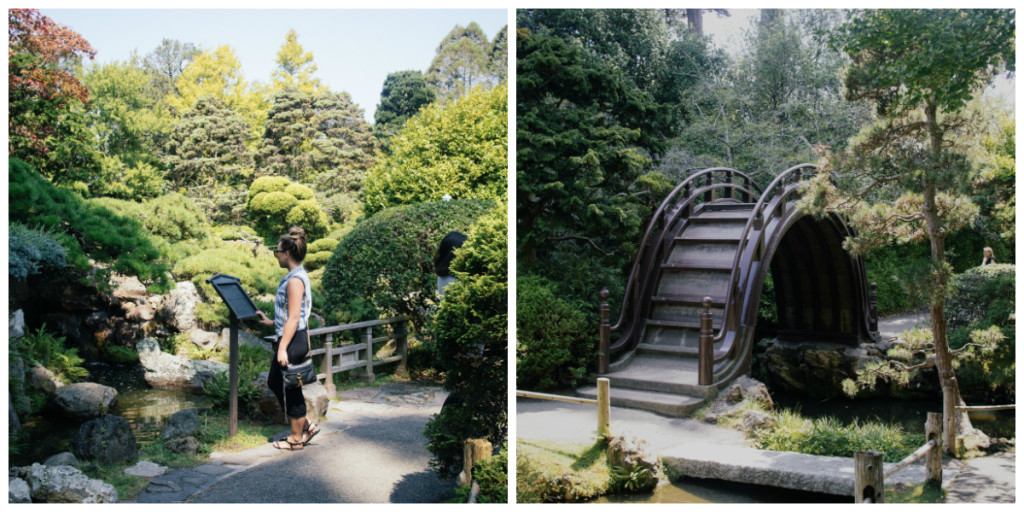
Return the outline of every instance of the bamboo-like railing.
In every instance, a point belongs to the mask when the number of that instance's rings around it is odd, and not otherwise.
[[[526,391],[516,390],[516,396],[519,397],[566,402],[588,405],[596,405],[598,408],[598,426],[597,431],[599,437],[603,437],[609,434],[610,412],[610,381],[606,378],[597,378],[597,399],[590,399]]]

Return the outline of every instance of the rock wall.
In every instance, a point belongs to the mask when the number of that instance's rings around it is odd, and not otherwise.
[[[824,399],[843,396],[842,381],[848,378],[856,380],[856,368],[866,362],[884,360],[888,346],[885,342],[875,343],[863,343],[855,347],[840,344],[819,342],[791,342],[774,339],[759,341],[754,360],[754,373],[772,389]],[[930,393],[937,391],[937,381],[933,371],[925,370],[922,376],[912,382],[908,388],[897,390],[894,386],[879,382],[874,392],[862,391],[861,395],[913,394],[917,392]]]

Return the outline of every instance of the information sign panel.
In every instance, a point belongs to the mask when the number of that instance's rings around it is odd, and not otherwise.
[[[256,317],[258,310],[253,302],[243,289],[238,278],[228,275],[218,273],[207,280],[215,289],[236,317],[242,320]]]

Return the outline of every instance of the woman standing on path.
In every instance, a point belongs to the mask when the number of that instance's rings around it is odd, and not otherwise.
[[[270,320],[263,312],[258,312],[261,325],[274,326],[278,337],[273,349],[274,355],[268,377],[268,386],[275,394],[290,423],[291,431],[289,436],[274,443],[275,448],[289,450],[301,450],[320,429],[306,418],[306,406],[301,387],[285,389],[281,369],[289,364],[297,364],[303,362],[309,354],[308,321],[312,306],[310,282],[307,273],[301,264],[306,254],[306,235],[304,229],[296,226],[291,228],[288,234],[281,236],[274,252],[280,266],[289,270],[288,274],[280,281],[275,298],[275,320]]]

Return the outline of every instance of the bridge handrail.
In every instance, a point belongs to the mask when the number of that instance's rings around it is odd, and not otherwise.
[[[609,331],[614,332],[622,328],[629,310],[629,318],[633,319],[630,329],[609,347],[611,352],[617,352],[627,345],[634,334],[640,311],[642,290],[637,282],[640,274],[649,275],[654,267],[659,248],[664,244],[666,236],[680,218],[681,213],[690,211],[695,201],[702,196],[708,203],[715,190],[729,188],[733,189],[731,197],[734,197],[736,189],[746,199],[761,195],[761,190],[750,176],[737,170],[725,167],[715,167],[701,170],[691,175],[677,185],[665,198],[654,213],[647,225],[628,277],[617,321]],[[656,240],[647,241],[660,221],[660,231]],[[724,173],[724,181],[719,183],[714,182],[714,173]],[[746,187],[732,183],[737,175]],[[681,199],[676,198],[680,191],[685,191]],[[706,182],[702,185],[698,181],[702,179]]]
[[[762,218],[766,205],[777,197],[783,197],[792,190],[792,186],[804,180],[804,169],[818,169],[817,164],[803,163],[789,168],[781,173],[764,189],[753,209],[753,213],[747,222],[740,236],[739,245],[733,259],[730,280],[726,290],[725,305],[725,317],[729,318],[731,313],[737,316],[740,312],[736,304],[740,276],[747,276],[752,264],[751,260],[743,256],[750,243],[749,236],[752,229],[758,230],[754,248],[763,243],[765,232],[764,228],[772,218],[781,214],[776,207],[772,209],[770,217],[766,219]],[[714,363],[722,362],[732,351],[736,340],[732,337],[727,344],[714,352]],[[712,339],[716,344],[724,340],[730,329],[729,322],[723,321],[719,330]],[[741,263],[744,267],[741,272]],[[738,321],[738,317],[732,317]],[[796,176],[796,180],[791,179]]]

